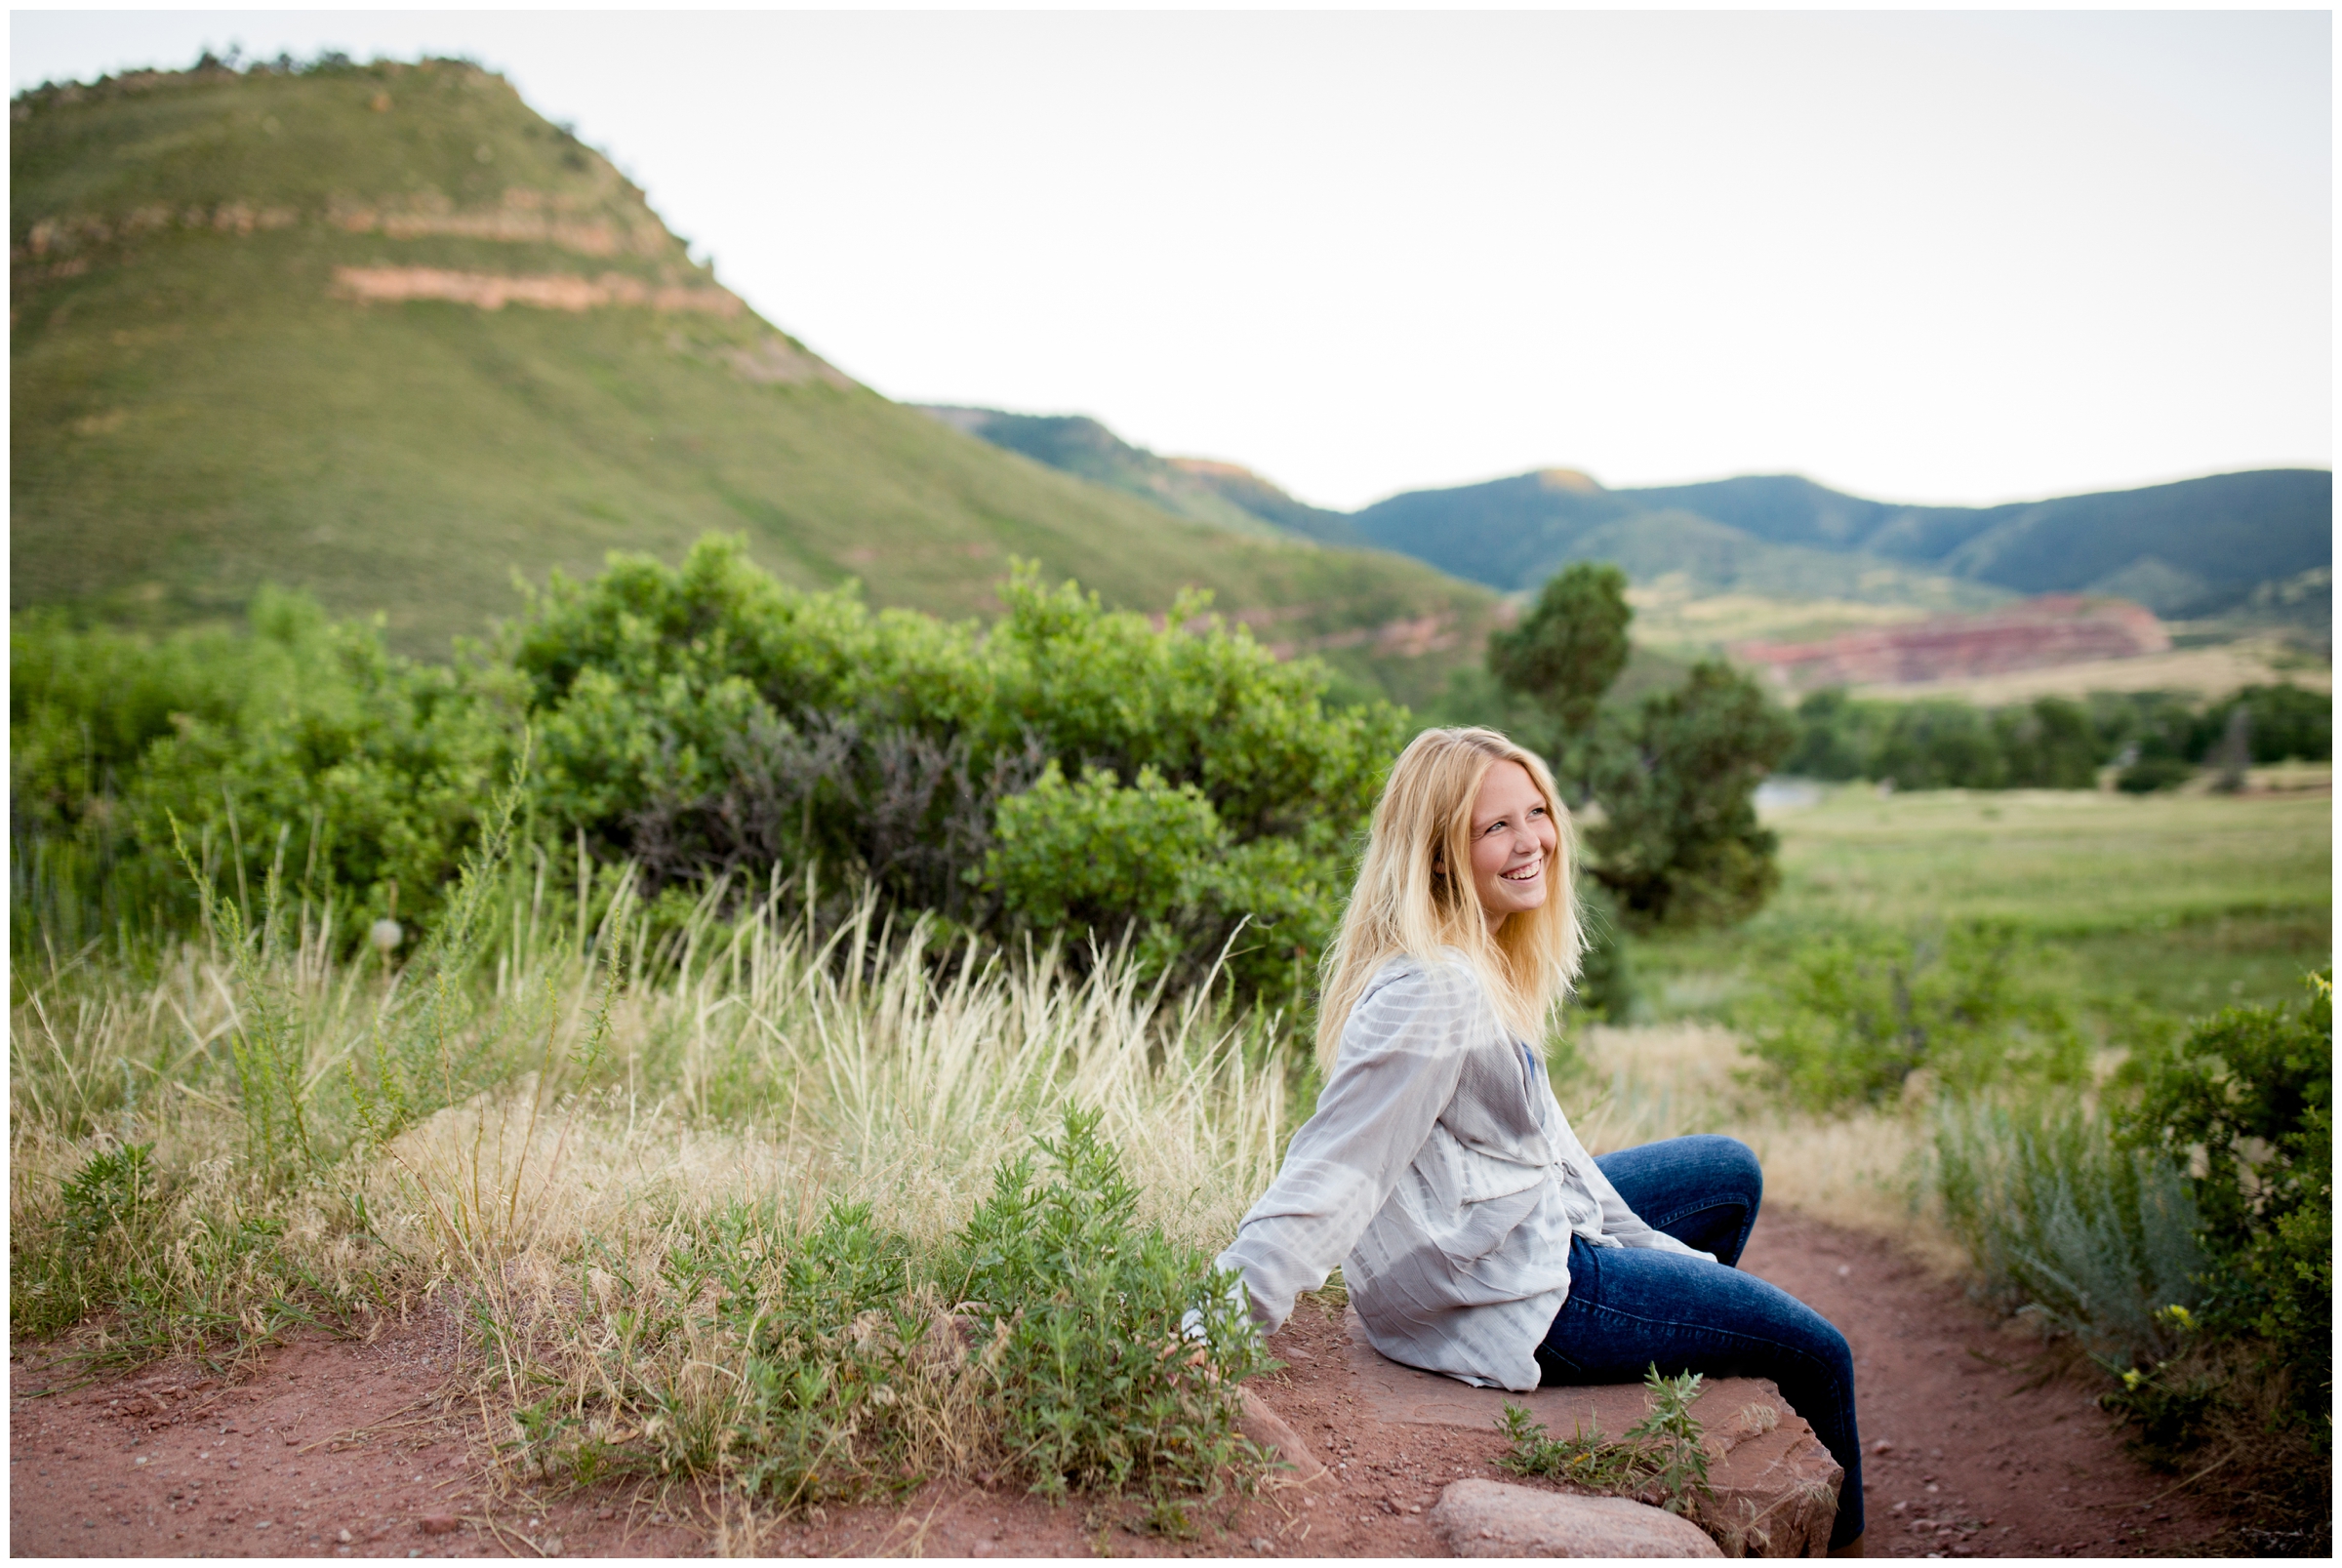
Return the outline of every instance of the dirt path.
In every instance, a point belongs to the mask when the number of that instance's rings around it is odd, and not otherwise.
[[[2041,1380],[2029,1367],[2039,1345],[2030,1333],[2013,1334],[1884,1241],[1769,1210],[1756,1227],[1742,1266],[1797,1296],[1840,1328],[1855,1353],[1858,1415],[1866,1449],[1867,1555],[2183,1555],[2210,1538],[2220,1521],[2186,1491],[2140,1508],[2180,1478],[2155,1476],[2127,1456],[2080,1379]]]
[[[491,1476],[476,1440],[479,1419],[440,1398],[457,1360],[453,1323],[438,1316],[384,1333],[370,1345],[313,1337],[288,1345],[225,1387],[181,1365],[79,1388],[36,1352],[12,1357],[10,1529],[16,1555],[675,1555],[708,1551],[723,1529],[686,1489],[537,1496]],[[1868,1462],[1869,1555],[2085,1556],[2184,1553],[2208,1539],[2217,1522],[2190,1493],[2153,1500],[2170,1484],[2127,1460],[2085,1390],[2069,1380],[2039,1384],[2021,1369],[2031,1349],[1885,1242],[1771,1212],[1754,1235],[1745,1266],[1806,1300],[1845,1331],[1854,1348]],[[1340,1317],[1307,1301],[1272,1347],[1290,1366],[1254,1387],[1335,1472],[1326,1480],[1199,1511],[1190,1540],[1146,1533],[1137,1505],[1050,1507],[1016,1490],[929,1484],[895,1507],[838,1509],[733,1543],[784,1555],[1441,1555],[1424,1519],[1446,1482],[1467,1475],[1499,1478],[1496,1435],[1384,1424],[1366,1417],[1345,1372]]]

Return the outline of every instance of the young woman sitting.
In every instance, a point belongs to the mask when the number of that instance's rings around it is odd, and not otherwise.
[[[1325,960],[1316,1046],[1326,1081],[1312,1117],[1294,1135],[1278,1177],[1245,1217],[1219,1266],[1241,1274],[1254,1321],[1272,1333],[1290,1315],[1297,1292],[1321,1287],[1337,1263],[1373,1347],[1394,1361],[1504,1388],[1639,1380],[1647,1369],[1770,1379],[1845,1469],[1831,1548],[1845,1549],[1864,1530],[1852,1365],[1845,1340],[1829,1322],[1786,1293],[1734,1267],[1757,1216],[1762,1178],[1751,1150],[1729,1137],[1676,1138],[1594,1159],[1570,1130],[1539,1057],[1551,1011],[1576,977],[1585,941],[1573,891],[1573,830],[1543,762],[1492,730],[1427,730],[1399,757],[1377,806],[1354,891]]]

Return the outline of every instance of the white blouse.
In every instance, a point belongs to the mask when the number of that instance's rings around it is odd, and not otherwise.
[[[1290,1315],[1297,1292],[1321,1287],[1337,1262],[1373,1346],[1392,1359],[1475,1383],[1527,1392],[1541,1381],[1534,1353],[1568,1293],[1568,1251],[1573,1233],[1594,1245],[1649,1247],[1710,1258],[1646,1225],[1630,1210],[1572,1132],[1536,1056],[1502,1025],[1482,985],[1460,953],[1431,960],[1395,956],[1377,971],[1346,1023],[1335,1065],[1312,1118],[1293,1136],[1279,1176],[1244,1218],[1218,1266],[1242,1273],[1256,1321],[1272,1333]]]

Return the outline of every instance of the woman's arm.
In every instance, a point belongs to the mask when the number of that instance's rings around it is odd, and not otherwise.
[[[1565,1152],[1587,1183],[1600,1209],[1604,1234],[1629,1247],[1647,1248],[1716,1261],[1712,1253],[1703,1252],[1645,1223],[1632,1210],[1562,1117],[1560,1124],[1566,1145]]]
[[[1290,1315],[1297,1292],[1319,1288],[1387,1200],[1456,1092],[1466,1055],[1489,1025],[1486,999],[1476,980],[1462,966],[1435,962],[1395,979],[1363,999],[1347,1023],[1333,1074],[1319,1096],[1315,1112],[1291,1140],[1280,1174],[1240,1224],[1236,1239],[1217,1260],[1219,1267],[1241,1271],[1256,1322],[1272,1333]]]

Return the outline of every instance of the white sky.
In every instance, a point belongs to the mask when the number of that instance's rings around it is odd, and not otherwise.
[[[1312,501],[1349,508],[1397,491],[1570,464],[1616,486],[1788,470],[1878,499],[1986,503],[2262,465],[2331,462],[2331,25],[2330,13],[749,14],[15,11],[10,30],[12,85],[191,60],[203,45],[260,56],[468,54],[506,73],[534,106],[606,150],[758,310],[890,397],[1094,415],[1144,446],[1243,462]]]

